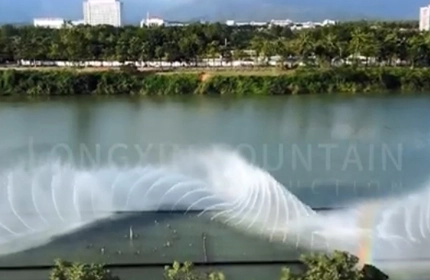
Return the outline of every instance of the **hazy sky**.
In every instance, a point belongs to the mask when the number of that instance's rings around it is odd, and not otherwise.
[[[361,18],[366,17],[370,18],[417,19],[419,7],[430,3],[430,0],[411,0],[407,1],[395,0],[287,0],[124,0],[124,12],[126,21],[136,21],[144,17],[148,11],[168,18],[177,19],[204,17],[223,20],[227,17],[252,18],[258,17],[271,18],[293,18],[302,19],[318,17],[338,19]],[[70,19],[77,19],[82,18],[82,0],[0,0],[0,22],[17,22],[28,21],[35,17],[62,17]]]

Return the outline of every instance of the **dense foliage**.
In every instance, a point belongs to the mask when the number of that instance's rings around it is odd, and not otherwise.
[[[294,70],[280,75],[257,75],[215,74],[203,80],[199,74],[176,73],[168,74],[151,74],[143,72],[130,73],[121,71],[57,71],[27,70],[8,70],[0,71],[0,95],[7,95],[147,95],[196,95],[277,95],[333,93],[399,92],[417,92],[430,90],[430,68],[411,69],[399,67],[381,67],[379,68],[339,68]]]
[[[302,260],[305,267],[302,274],[292,274],[288,268],[283,268],[281,272],[281,280],[387,280],[389,277],[375,267],[365,266],[359,269],[358,258],[347,253],[337,251],[332,254],[327,255],[321,254],[303,256]],[[50,280],[119,280],[119,278],[113,276],[109,270],[104,269],[102,265],[88,265],[77,263],[73,263],[62,261],[56,261],[55,266],[51,274]],[[221,271],[204,272],[194,269],[193,264],[189,262],[182,264],[176,262],[171,266],[166,267],[164,271],[164,280],[225,280],[226,276]],[[245,272],[244,280],[247,277]]]
[[[321,66],[336,58],[342,59],[352,55],[361,55],[373,58],[372,63],[383,64],[393,64],[400,60],[403,64],[428,66],[430,59],[430,33],[418,31],[416,22],[350,22],[333,26],[297,31],[293,31],[288,27],[275,26],[268,28],[261,28],[250,26],[232,27],[221,24],[195,24],[183,27],[159,27],[143,28],[131,26],[119,28],[104,26],[92,27],[86,26],[58,29],[37,28],[28,26],[16,27],[5,25],[0,28],[0,61],[41,60],[86,61],[92,60],[103,61],[171,61],[194,62],[202,58],[222,57],[226,60],[248,58],[253,53],[263,57],[278,55],[285,59],[292,56],[305,60],[314,55]]]
[[[119,280],[119,278],[112,275],[110,271],[106,269],[101,265],[97,264],[91,264],[73,263],[65,261],[56,260],[54,269],[50,272],[50,280]]]
[[[306,268],[303,274],[295,275],[287,268],[282,268],[281,280],[387,280],[388,276],[378,269],[372,266],[366,265],[359,269],[359,259],[355,256],[349,254],[345,252],[335,251],[334,253],[325,255],[326,254],[317,254],[305,255],[301,257],[302,262],[304,263]]]
[[[191,262],[185,262],[183,265],[177,262],[173,262],[175,263],[171,266],[167,266],[165,269],[164,278],[167,280],[225,280],[226,278],[224,274],[220,271],[208,272],[202,272],[195,270]]]

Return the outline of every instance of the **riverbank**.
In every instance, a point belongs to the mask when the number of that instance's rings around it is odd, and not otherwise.
[[[156,67],[135,68],[136,71],[147,73],[155,73],[163,75],[180,74],[198,74],[202,72],[214,74],[227,75],[281,75],[295,71],[293,69],[289,70],[284,70],[278,67],[265,66],[267,67],[180,67],[172,68],[168,67],[164,68]],[[122,69],[119,67],[57,67],[43,66],[31,67],[15,66],[0,66],[0,71],[10,70],[25,71],[66,71],[89,72],[96,72],[117,71]]]
[[[115,70],[107,71],[49,70],[44,71],[24,70],[0,70],[0,95],[7,95],[194,95],[283,95],[340,93],[351,94],[381,92],[392,93],[425,92],[430,91],[430,68],[419,68],[415,69],[394,67],[392,68],[331,68],[299,69],[294,71],[278,72],[272,75],[253,73],[246,75],[238,75],[233,72],[228,73],[208,72],[187,72],[165,73]]]

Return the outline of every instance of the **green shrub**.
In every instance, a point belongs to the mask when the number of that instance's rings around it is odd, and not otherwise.
[[[134,73],[138,73],[139,71],[136,65],[132,64],[127,64],[120,66],[120,70],[123,72],[131,74]]]
[[[384,274],[373,266],[365,266],[361,269],[359,269],[359,259],[356,257],[345,252],[336,251],[332,254],[313,254],[302,256],[301,259],[305,265],[305,272],[300,275],[295,275],[287,268],[283,268],[281,274],[281,280],[387,280],[388,276]]]
[[[173,266],[168,266],[165,268],[165,272],[164,276],[166,280],[225,280],[224,274],[220,272],[216,272],[204,273],[194,270],[193,264],[190,262],[185,262],[182,266],[179,262],[174,262]]]
[[[382,67],[378,68],[350,68],[346,67],[323,69],[303,69],[277,76],[259,75],[213,74],[210,79],[201,80],[198,73],[192,74],[179,72],[166,75],[136,70],[134,66],[123,66],[120,71],[85,72],[73,71],[62,71],[4,70],[0,72],[0,95],[126,95],[188,95],[192,94],[211,95],[276,95],[309,94],[383,92],[430,92],[430,68],[419,68],[415,69]]]
[[[283,267],[281,273],[281,280],[388,280],[388,276],[375,267],[370,265],[366,265],[359,270],[358,258],[345,252],[336,251],[331,254],[314,254],[301,256],[301,259],[305,266],[304,272],[298,275],[291,273],[289,268]],[[119,280],[119,278],[112,275],[109,270],[106,270],[103,265],[74,263],[57,260],[50,276],[50,280]],[[178,262],[174,262],[172,266],[165,267],[164,272],[164,280],[225,280],[226,278],[222,272],[217,271],[207,272],[203,272],[196,270],[191,262],[186,262],[182,264]]]
[[[58,260],[56,260],[54,269],[51,272],[50,276],[50,280],[119,280],[119,278],[111,275],[110,271],[105,269],[103,265],[95,264],[88,264],[74,263]]]

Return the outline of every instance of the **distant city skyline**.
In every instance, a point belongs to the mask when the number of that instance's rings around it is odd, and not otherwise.
[[[417,20],[419,16],[419,8],[429,4],[430,0],[411,0],[407,2],[394,2],[387,0],[362,0],[358,1],[330,0],[201,0],[123,0],[123,11],[122,23],[129,24],[137,24],[149,12],[171,20],[193,20],[224,21],[228,19],[232,19],[244,21],[251,20],[289,19],[301,21],[310,20],[321,20],[328,18],[338,20],[377,19],[402,19]],[[0,0],[0,22],[6,23],[21,22],[31,22],[33,18],[58,17],[74,20],[83,18],[82,5],[83,0],[70,0],[66,1],[50,0]]]

